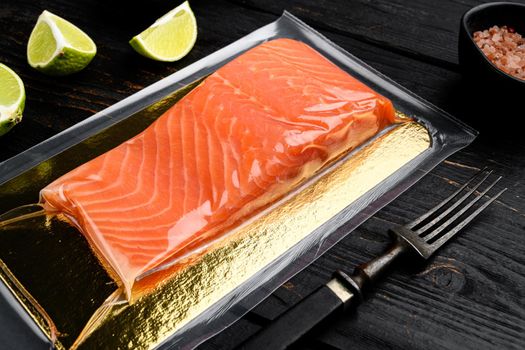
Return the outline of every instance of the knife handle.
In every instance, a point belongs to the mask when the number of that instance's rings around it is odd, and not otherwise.
[[[292,344],[317,325],[330,316],[338,313],[342,313],[346,306],[350,303],[354,296],[336,277],[331,281],[317,289],[279,317],[238,347],[240,349],[252,350],[268,349],[277,350],[286,348]]]

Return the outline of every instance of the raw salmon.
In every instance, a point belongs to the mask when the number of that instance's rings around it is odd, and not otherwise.
[[[82,165],[53,182],[41,191],[41,197],[47,211],[64,213],[84,234],[105,266],[109,265],[129,294],[136,278],[224,234],[229,228],[281,197],[342,153],[358,146],[396,119],[391,102],[343,71],[306,44],[288,39],[279,39],[264,43],[248,51],[216,71],[170,109],[142,133],[101,156]]]

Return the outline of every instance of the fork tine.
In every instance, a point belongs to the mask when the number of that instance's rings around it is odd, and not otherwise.
[[[472,200],[457,212],[453,216],[443,223],[438,227],[427,235],[423,237],[423,240],[427,242],[437,235],[441,232],[456,220],[462,215],[470,208],[482,198],[484,197],[489,190],[493,188],[493,186],[502,178],[501,176],[493,182],[478,196]]]
[[[419,224],[432,215],[441,208],[448,203],[460,193],[478,177],[486,171],[486,167],[481,170],[475,174],[464,184],[457,190],[452,194],[429,211],[421,216],[405,226],[410,229],[411,229]]]
[[[475,211],[466,218],[452,229],[433,243],[432,242],[431,247],[434,251],[444,244],[470,222],[477,216],[503,193],[508,189],[504,187],[504,189],[497,193],[496,195],[486,202]]]
[[[424,226],[414,232],[417,234],[422,234],[443,219],[450,213],[467,199],[471,194],[475,192],[484,181],[491,175],[492,171],[489,171],[476,185],[448,208],[442,213]]]

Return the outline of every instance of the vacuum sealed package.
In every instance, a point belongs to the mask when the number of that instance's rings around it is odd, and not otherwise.
[[[285,11],[281,18],[36,146],[0,164],[0,214],[0,261],[0,278],[57,348],[93,349],[108,348],[193,348],[229,325],[411,185],[450,154],[472,142],[477,132],[402,88],[340,48]],[[39,264],[27,264],[28,257]]]

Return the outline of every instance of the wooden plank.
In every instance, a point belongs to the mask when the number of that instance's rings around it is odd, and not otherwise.
[[[139,6],[124,6],[118,1],[96,6],[86,1],[76,3],[74,9],[65,0],[55,0],[49,9],[69,19],[94,37],[99,46],[98,55],[86,70],[70,77],[51,78],[34,71],[27,65],[25,57],[25,42],[39,13],[44,9],[27,0],[17,2],[8,2],[4,7],[0,28],[4,34],[0,47],[4,55],[1,60],[20,74],[27,87],[27,99],[24,121],[8,134],[0,138],[0,161],[4,160],[116,102],[167,75],[212,52],[264,24],[273,20],[278,16],[242,8],[227,2],[196,2],[193,6],[199,20],[199,39],[195,47],[185,59],[172,64],[154,62],[137,55],[127,44],[127,39],[147,26],[150,20],[159,16],[171,6],[159,0],[153,2],[153,6],[143,9]],[[412,64],[417,61],[396,56],[396,60],[383,59],[380,55],[387,50],[363,44],[359,41],[349,39],[345,42],[338,40],[343,47],[356,54],[378,69],[393,77],[402,84],[438,105],[455,112],[449,101],[466,89],[461,84],[461,76],[433,66]],[[16,11],[18,7],[26,9],[20,18],[7,15]],[[314,19],[303,16],[310,25],[324,27]],[[407,70],[416,76],[407,78]],[[457,107],[466,105],[458,100]],[[346,37],[335,33],[333,37]],[[114,13],[122,13],[115,19]],[[216,25],[227,22],[228,26]]]
[[[228,44],[276,18],[272,15],[246,17],[242,15],[246,10],[233,4],[222,1],[205,3],[197,2],[193,5],[199,24],[199,37],[193,50],[183,59],[174,63],[156,62],[138,55],[128,44],[129,39],[139,33],[174,6],[172,2],[154,0],[144,4],[117,0],[113,1],[76,1],[74,6],[67,0],[54,0],[44,5],[28,0],[2,2],[0,13],[0,43],[1,61],[17,72],[25,83],[27,98],[23,122],[0,139],[0,162],[38,143],[84,119]],[[98,46],[98,53],[90,65],[83,71],[75,75],[59,78],[46,76],[32,69],[26,62],[26,43],[38,16],[44,8],[71,21],[90,35]]]
[[[307,0],[274,1],[270,0],[232,0],[241,5],[266,13],[279,14],[284,10],[288,10],[317,28],[330,31],[352,37],[381,47],[385,47],[431,63],[450,68],[455,67],[457,63],[457,41],[460,19],[463,13],[473,6],[491,0],[450,0],[438,1],[416,0],[407,1],[401,0],[367,0],[337,1],[325,0],[312,2]]]
[[[171,64],[154,62],[138,55],[127,45],[127,39],[147,25],[149,18],[156,18],[169,8],[166,3],[158,1],[143,15],[140,8],[123,6],[125,12],[120,16],[126,20],[114,20],[113,15],[121,10],[118,1],[96,7],[89,2],[77,2],[73,11],[65,0],[56,0],[49,9],[68,18],[93,36],[99,47],[99,54],[86,70],[70,77],[51,78],[34,71],[25,62],[25,40],[28,36],[36,19],[42,8],[27,0],[8,4],[2,13],[13,13],[20,5],[26,9],[22,18],[9,16],[3,17],[0,26],[5,38],[0,44],[0,48],[5,54],[3,61],[19,73],[27,86],[27,99],[24,121],[8,134],[0,138],[0,162],[91,115],[225,45],[264,24],[273,20],[278,16],[244,9],[227,2],[197,2],[194,6],[199,21],[200,36],[194,49],[184,60]],[[460,101],[452,102],[472,87],[462,85],[461,75],[430,65],[420,65],[413,63],[420,61],[397,55],[395,60],[381,57],[387,50],[367,45],[363,45],[361,41],[348,38],[337,42],[376,68],[390,75],[403,85],[442,107],[460,116],[476,116],[453,107],[466,105]],[[329,31],[324,31],[329,37],[347,38]],[[229,26],[218,26],[222,22],[228,22]],[[415,77],[408,77],[407,70]],[[316,21],[307,23],[316,26]]]
[[[500,154],[497,164],[490,158],[482,158],[488,153],[477,143],[467,151],[462,151],[451,157],[417,185],[380,212],[339,244],[327,253],[329,258],[323,257],[309,268],[293,279],[254,311],[272,319],[297,302],[296,294],[307,294],[319,284],[319,276],[323,276],[326,282],[334,269],[348,269],[379,253],[388,240],[385,233],[390,225],[403,223],[430,208],[438,199],[428,200],[435,197],[436,189],[451,191],[448,187],[464,180],[479,167],[489,166],[495,169],[496,173],[505,175],[499,187],[508,187],[509,191],[497,205],[497,209],[491,209],[490,219],[485,219],[475,231],[469,229],[448,248],[443,249],[426,269],[427,281],[419,280],[420,271],[407,271],[402,274],[411,278],[402,283],[412,284],[419,290],[427,290],[429,281],[436,283],[435,289],[443,289],[443,279],[446,285],[455,284],[459,278],[473,299],[468,304],[461,300],[461,305],[452,305],[468,315],[469,310],[475,310],[480,304],[484,315],[495,315],[493,308],[505,310],[496,316],[500,321],[493,321],[497,324],[502,320],[513,319],[521,333],[514,333],[515,341],[520,345],[525,340],[522,336],[525,326],[523,320],[525,304],[521,287],[524,282],[525,271],[522,254],[525,248],[523,233],[525,226],[525,214],[522,201],[525,191],[522,186],[523,170],[524,160],[519,158],[523,151],[523,146],[512,154],[510,144],[508,148],[510,153],[508,160]],[[368,326],[372,329],[381,328],[382,320],[357,322],[350,314],[343,323],[350,320],[355,327]],[[462,332],[454,335],[448,334],[450,348],[465,346]],[[433,290],[429,290],[425,301],[421,303],[422,312],[434,309]],[[442,328],[447,325],[447,319],[432,321],[432,328]],[[404,295],[404,287],[394,287],[388,292]],[[366,313],[375,314],[387,306],[378,304],[378,311],[367,307]],[[445,299],[457,299],[457,290],[451,289]],[[493,329],[492,320],[487,316],[484,328]],[[423,332],[418,323],[410,324],[414,332]],[[378,247],[370,255],[362,254],[372,246]],[[391,313],[394,318],[405,311],[400,309]],[[488,294],[483,288],[493,289]],[[398,274],[394,274],[393,279],[400,278]],[[488,281],[486,275],[495,277]],[[438,192],[443,199],[446,194]],[[471,344],[480,344],[478,339]],[[371,346],[365,342],[360,346]],[[474,290],[470,289],[472,285],[477,286]],[[277,307],[274,298],[279,300]],[[365,312],[362,307],[358,313]],[[484,344],[484,349],[491,344]],[[402,344],[405,348],[410,344]],[[504,267],[498,265],[501,261]],[[471,338],[465,338],[468,343]]]
[[[407,9],[400,0],[371,2],[362,0],[322,2],[307,4],[300,0],[285,3],[243,2],[243,6],[223,1],[206,1],[192,2],[199,24],[199,40],[190,55],[179,62],[171,64],[153,62],[139,56],[129,48],[127,41],[174,5],[159,0],[150,2],[151,6],[135,5],[122,1],[78,1],[52,0],[46,8],[74,22],[91,35],[99,46],[99,54],[85,72],[66,78],[49,78],[31,70],[25,62],[25,42],[37,16],[44,9],[37,3],[23,0],[6,2],[0,10],[0,24],[2,61],[17,70],[25,81],[28,95],[27,110],[22,124],[0,140],[0,161],[52,135],[177,70],[276,18],[284,6],[321,31],[335,42],[411,90],[485,131],[473,146],[453,156],[419,184],[375,216],[304,271],[280,288],[249,315],[201,347],[205,349],[231,349],[258,329],[263,322],[277,316],[330,277],[331,272],[339,268],[349,269],[379,253],[389,243],[385,233],[388,226],[416,216],[455,187],[453,181],[463,180],[478,167],[489,165],[505,176],[502,185],[510,188],[501,201],[423,269],[405,266],[385,280],[355,314],[347,315],[330,327],[310,336],[299,348],[412,348],[433,347],[456,348],[524,348],[524,247],[524,175],[523,142],[519,133],[508,135],[509,127],[496,116],[512,116],[513,109],[495,101],[480,98],[479,91],[455,71],[454,45],[456,17],[474,1],[429,2],[413,0],[414,9]],[[437,46],[425,37],[432,32]]]
[[[403,269],[389,277],[376,289],[377,294],[362,305],[355,315],[346,317],[322,335],[323,339],[340,348],[347,348],[355,342],[372,347],[366,340],[375,339],[379,341],[377,348],[384,347],[385,337],[381,334],[388,334],[388,343],[395,348],[427,347],[434,348],[521,348],[525,342],[525,317],[523,292],[520,287],[525,281],[522,253],[525,247],[522,234],[525,223],[525,216],[515,213],[505,205],[516,194],[508,194],[502,200],[502,204],[495,205],[464,232],[450,245],[439,252],[437,257],[422,269],[406,264]],[[330,253],[338,257],[337,261],[367,251],[375,255],[384,244],[381,240],[384,236],[384,230],[393,222],[402,223],[418,214],[413,212],[414,207],[420,213],[451,192],[450,179],[465,179],[468,172],[451,164],[445,164],[360,228],[354,237],[336,246]],[[360,334],[357,340],[352,336],[356,333]],[[431,194],[436,199],[429,201]]]
[[[482,136],[474,146],[453,156],[449,161],[432,173],[431,177],[386,208],[306,270],[281,287],[270,297],[251,312],[264,319],[273,319],[329,278],[332,272],[339,268],[347,269],[380,253],[387,243],[385,233],[391,223],[402,223],[409,217],[415,217],[431,205],[437,188],[449,191],[454,187],[451,181],[463,180],[477,168],[487,165],[496,168],[497,173],[505,175],[502,185],[511,188],[500,204],[499,213],[490,218],[505,227],[497,231],[497,237],[484,238],[480,246],[475,237],[493,229],[485,226],[466,237],[462,237],[451,247],[452,253],[443,250],[424,271],[404,271],[395,274],[378,288],[378,295],[372,296],[356,315],[349,315],[319,334],[306,339],[307,343],[313,339],[338,348],[387,348],[393,344],[400,348],[419,347],[423,344],[451,348],[476,346],[486,348],[520,343],[520,334],[512,325],[503,321],[510,318],[518,324],[524,313],[509,310],[494,312],[494,305],[511,304],[514,310],[523,310],[522,294],[518,288],[525,280],[520,255],[525,246],[522,235],[525,213],[519,211],[522,207],[523,189],[520,185],[525,164],[521,156],[524,150],[523,144],[515,142],[517,138],[500,137],[496,151],[490,145],[490,138]],[[403,85],[441,107],[474,122],[485,131],[494,130],[494,123],[478,123],[484,109],[497,108],[494,103],[475,108],[450,92],[462,90],[467,98],[477,92],[458,73],[381,49],[341,35],[324,31],[328,37]],[[486,280],[481,270],[497,275],[511,276],[521,269],[515,284],[502,279],[508,291],[504,297],[482,292],[485,285],[495,286],[495,282]],[[501,271],[487,259],[487,255],[496,260],[515,261],[511,270]],[[411,309],[406,306],[405,289],[412,287],[416,304]],[[434,308],[442,313],[422,323],[419,319]],[[512,242],[519,243],[508,252],[498,255],[489,252],[499,251]],[[458,285],[465,289],[478,285],[458,301]],[[220,335],[208,343],[220,347],[223,341]],[[395,328],[404,321],[403,334]],[[468,311],[479,309],[475,316],[469,316]],[[370,254],[364,254],[371,246],[376,246]],[[471,254],[472,246],[480,250],[475,254]],[[501,324],[501,328],[494,328],[492,322]],[[452,315],[455,322],[450,322],[446,315]],[[480,337],[482,332],[488,332],[489,337]],[[446,307],[450,299],[456,301],[450,306]],[[434,292],[442,298],[434,300]],[[455,320],[462,318],[470,321],[462,322]],[[522,322],[518,330],[525,330]],[[500,218],[511,218],[509,223]],[[480,316],[485,313],[493,318]],[[448,339],[445,344],[440,338]],[[409,332],[415,336],[405,336]],[[254,323],[263,324],[255,319]],[[394,309],[388,307],[391,302]]]
[[[356,348],[368,348],[375,349],[394,348],[405,349],[426,347],[433,348],[469,348],[497,349],[502,348],[517,349],[525,346],[525,297],[522,286],[525,282],[525,274],[523,254],[525,247],[523,232],[525,225],[525,214],[508,204],[523,195],[523,190],[507,193],[500,202],[493,206],[451,244],[443,249],[426,265],[404,264],[378,286],[356,312],[347,315],[304,341],[315,339],[339,349]],[[323,282],[328,281],[333,270],[342,269],[350,271],[352,267],[377,255],[386,247],[389,241],[385,232],[392,223],[401,224],[420,214],[453,191],[456,186],[450,181],[464,181],[476,170],[457,165],[465,159],[455,156],[438,168],[414,187],[376,215],[262,303],[253,311],[269,319],[273,319]],[[517,187],[519,179],[505,178],[501,186]],[[480,159],[472,159],[466,164],[487,165]]]

